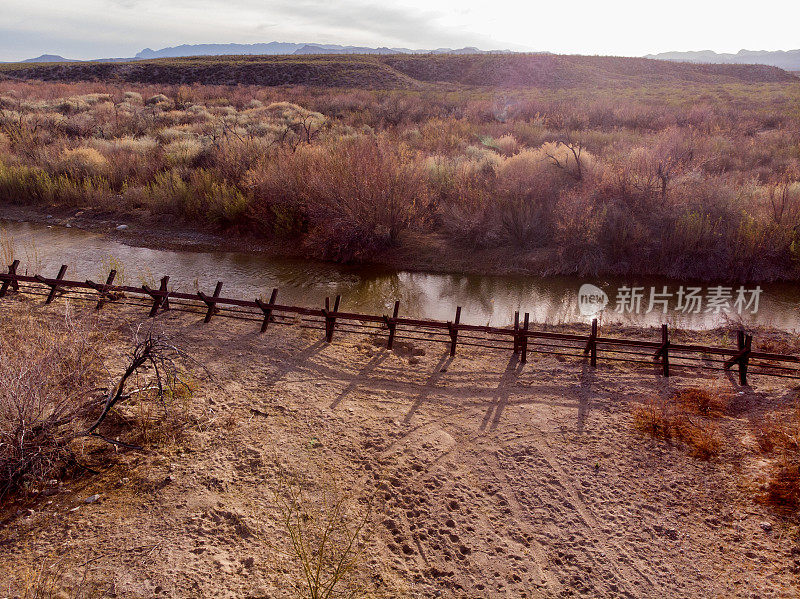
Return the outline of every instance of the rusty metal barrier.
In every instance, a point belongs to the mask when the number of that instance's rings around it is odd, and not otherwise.
[[[457,308],[453,321],[399,317],[400,301],[395,301],[392,315],[374,315],[339,311],[341,296],[335,296],[332,309],[328,297],[323,308],[314,308],[277,304],[278,289],[273,289],[268,302],[258,297],[251,301],[221,296],[222,282],[218,282],[212,294],[179,292],[169,288],[169,276],[162,277],[158,290],[147,286],[113,285],[117,272],[112,270],[104,283],[64,279],[68,267],[63,264],[55,278],[18,274],[19,261],[15,260],[6,273],[0,273],[0,299],[11,292],[43,295],[47,304],[68,293],[77,300],[93,302],[97,311],[110,302],[150,307],[150,318],[169,310],[199,314],[207,324],[215,315],[260,323],[260,333],[265,333],[270,323],[295,325],[324,331],[326,342],[332,342],[335,331],[368,334],[386,334],[387,348],[392,349],[396,340],[417,340],[449,344],[450,355],[454,356],[459,345],[514,352],[524,364],[530,353],[587,359],[593,368],[600,360],[654,366],[667,378],[675,367],[726,372],[736,367],[740,385],[747,385],[748,374],[754,374],[800,380],[800,357],[796,355],[753,351],[752,336],[742,331],[737,331],[737,346],[733,348],[672,343],[666,323],[661,328],[661,339],[657,341],[604,337],[599,334],[597,320],[592,321],[590,331],[586,335],[535,330],[530,327],[529,313],[524,313],[521,327],[519,312],[515,313],[513,328],[461,324],[461,307]]]

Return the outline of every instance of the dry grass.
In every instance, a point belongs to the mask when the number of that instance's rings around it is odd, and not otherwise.
[[[692,413],[707,418],[717,418],[723,415],[727,408],[727,400],[722,394],[715,390],[696,388],[688,388],[680,391],[675,395],[674,400],[685,413]]]
[[[668,441],[682,442],[693,457],[703,460],[708,460],[718,455],[723,447],[723,439],[718,427],[713,421],[723,415],[726,405],[724,398],[714,390],[695,388],[687,388],[676,393],[673,397],[666,401],[654,400],[634,407],[633,418],[635,428],[651,437]]]
[[[63,559],[44,559],[35,567],[22,568],[16,571],[14,580],[6,587],[0,587],[0,595],[17,599],[97,599],[116,596],[113,584],[106,582],[105,577],[90,571],[89,564],[92,560],[82,566],[73,570],[66,565]]]
[[[800,456],[796,455],[782,457],[772,468],[765,498],[767,502],[779,510],[790,512],[795,512],[800,506]]]
[[[54,320],[39,319],[32,314],[21,314],[3,327],[3,343],[0,347],[0,494],[4,495],[11,490],[28,487],[40,481],[57,478],[73,459],[70,443],[80,434],[89,412],[95,402],[105,374],[101,349],[103,338],[90,320],[75,317],[68,308],[63,316]]]
[[[793,412],[776,414],[768,418],[759,419],[754,423],[753,432],[761,451],[772,459],[767,479],[766,490],[762,498],[764,502],[783,512],[796,512],[800,507],[800,412],[795,408]]]

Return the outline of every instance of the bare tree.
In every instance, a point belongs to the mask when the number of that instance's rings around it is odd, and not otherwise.
[[[165,407],[164,398],[166,393],[174,393],[177,388],[186,384],[180,377],[181,370],[177,362],[190,359],[186,353],[171,343],[165,336],[148,331],[143,335],[140,326],[135,333],[135,344],[128,357],[128,363],[118,382],[110,390],[105,400],[100,414],[86,430],[85,435],[97,436],[116,445],[120,442],[105,438],[98,430],[111,411],[119,402],[141,393],[153,392],[156,399]],[[126,392],[126,386],[131,378],[145,370],[152,370],[153,374],[145,384]]]
[[[577,181],[583,180],[583,168],[581,155],[584,149],[582,142],[574,138],[570,130],[566,130],[556,141],[556,148],[563,146],[568,150],[574,161],[575,165],[575,170],[570,168],[568,157],[560,157],[553,153],[547,153],[546,155],[556,167],[564,171]]]

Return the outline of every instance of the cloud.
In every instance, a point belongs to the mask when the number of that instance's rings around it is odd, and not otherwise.
[[[13,60],[49,52],[72,58],[131,56],[144,47],[158,48],[186,44],[240,42],[249,43],[274,41],[421,48],[476,46],[484,49],[507,48],[573,53],[633,55],[676,49],[709,47],[718,51],[735,51],[742,47],[772,49],[797,47],[796,24],[800,11],[798,2],[789,7],[774,0],[762,0],[759,11],[753,12],[743,0],[729,0],[724,11],[713,3],[699,3],[694,0],[673,0],[668,11],[633,0],[574,0],[568,5],[527,0],[418,0],[270,0],[71,0],[57,4],[51,0],[1,0],[3,17],[0,21],[0,60]],[[775,21],[774,14],[780,12],[782,19]]]
[[[440,11],[396,8],[382,3],[349,1],[333,3],[314,0],[276,0],[270,3],[270,12],[278,13],[285,18],[294,19],[325,30],[339,32],[352,39],[363,38],[373,40],[368,43],[383,45],[406,45],[417,48],[431,48],[447,46],[480,45],[486,47],[496,43],[491,37],[472,32],[452,29],[441,22],[447,16]]]
[[[349,45],[404,46],[415,48],[474,45],[491,48],[497,45],[491,37],[446,24],[455,11],[413,6],[400,6],[362,0],[342,0],[335,2],[316,0],[174,0],[168,3],[151,0],[77,0],[54,7],[49,0],[4,0],[4,12],[15,16],[4,20],[0,42],[0,61],[17,59],[46,51],[76,58],[93,58],[131,55],[146,46],[155,48],[190,43],[258,42],[279,41],[337,43]]]

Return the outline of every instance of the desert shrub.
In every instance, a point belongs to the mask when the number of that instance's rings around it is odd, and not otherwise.
[[[499,238],[504,242],[520,247],[533,247],[547,244],[551,239],[554,227],[554,216],[560,193],[574,182],[568,170],[557,167],[548,154],[556,149],[551,146],[544,146],[534,150],[524,150],[501,163],[497,170],[496,192],[499,200],[495,213],[498,219]]]
[[[163,144],[169,144],[173,142],[196,138],[196,135],[187,126],[177,126],[175,127],[166,127],[157,131],[156,134],[159,141]]]
[[[96,183],[89,179],[77,181],[66,175],[51,175],[42,169],[34,167],[7,165],[0,163],[0,200],[12,204],[23,204],[30,203],[78,205],[82,203],[99,202],[107,195],[109,191],[102,180]]]
[[[60,164],[60,169],[74,178],[79,179],[86,177],[100,177],[106,174],[109,166],[106,158],[99,152],[95,149],[90,147],[80,147],[78,148],[65,150],[61,155]]]
[[[181,213],[194,220],[210,222],[216,225],[225,227],[241,222],[248,208],[249,202],[242,192],[235,187],[219,180],[212,172],[199,168],[191,173],[188,193],[182,196],[183,202]]]
[[[0,347],[0,496],[23,485],[54,478],[69,461],[69,443],[82,432],[88,407],[87,400],[102,378],[102,361],[99,349],[101,338],[90,322],[74,318],[69,313],[60,320],[49,322],[22,315],[15,318],[15,325],[4,330],[4,342]]]
[[[520,145],[513,135],[507,134],[495,139],[487,138],[483,141],[484,145],[494,148],[502,154],[506,156],[512,156],[520,150]]]
[[[267,106],[265,111],[272,120],[296,136],[298,143],[311,143],[320,132],[327,122],[325,116],[320,113],[309,110],[299,105],[288,102],[276,102]]]
[[[170,142],[164,148],[164,154],[167,161],[170,165],[190,165],[197,160],[203,150],[202,142],[196,138],[185,138]]]
[[[173,107],[173,103],[168,97],[163,94],[156,94],[146,99],[145,105],[149,106],[158,107],[164,109],[168,109]]]
[[[681,437],[687,444],[690,449],[690,454],[694,457],[701,460],[708,460],[719,454],[723,441],[721,435],[717,426],[712,423],[706,422],[695,422],[687,419],[682,425],[682,430]]]
[[[275,502],[279,510],[279,518],[288,539],[294,572],[294,578],[290,583],[295,589],[297,596],[306,599],[333,599],[337,597],[357,597],[363,590],[357,576],[365,549],[369,523],[371,519],[371,506],[358,503],[345,493],[329,474],[320,489],[306,481],[282,475],[275,497]]]
[[[767,502],[782,511],[795,512],[800,506],[800,455],[782,457],[777,463],[772,466],[767,486],[766,497]]]
[[[650,401],[644,404],[635,406],[633,412],[633,418],[635,427],[642,432],[654,438],[667,440],[672,439],[675,432],[674,412],[671,406],[665,402]]]
[[[294,193],[309,221],[308,243],[310,248],[317,248],[320,254],[328,258],[345,261],[383,249],[396,242],[401,232],[419,220],[428,204],[429,194],[422,167],[416,163],[403,163],[393,148],[367,138],[358,138],[340,143],[332,147],[304,147],[288,158],[283,168],[293,171],[292,185]]]
[[[234,137],[215,144],[209,150],[206,154],[204,164],[211,168],[227,181],[238,185],[245,180],[247,172],[255,168],[266,160],[271,150],[271,144],[265,140],[257,138],[251,139],[244,137]]]
[[[135,137],[129,135],[109,140],[94,140],[93,145],[97,150],[108,152],[116,150],[121,150],[135,154],[141,155],[145,155],[149,154],[157,149],[159,145],[157,141],[151,137],[147,136]]]
[[[788,413],[775,413],[770,417],[757,420],[754,424],[754,436],[762,452],[773,458],[769,467],[765,492],[761,498],[765,502],[780,511],[792,513],[800,509],[800,412],[795,411]]]
[[[557,150],[555,144],[548,144],[536,149],[525,149],[506,159],[473,146],[467,148],[466,155],[468,160],[459,162],[454,177],[454,194],[438,193],[444,204],[441,208],[443,225],[456,237],[477,246],[501,246],[527,248],[545,246],[553,240],[560,197],[578,182],[566,164],[559,166],[549,154]]]
[[[719,454],[723,445],[723,439],[718,428],[713,421],[721,415],[725,407],[724,400],[714,391],[696,388],[689,388],[677,392],[674,396],[667,400],[651,400],[633,407],[633,422],[636,429],[650,437],[667,441],[682,442],[692,456],[702,460],[708,460]]]
[[[124,412],[143,403],[150,403],[167,412],[184,400],[192,388],[184,382],[183,367],[186,355],[163,337],[153,332],[136,331],[128,352],[120,364],[107,369],[106,360],[111,336],[101,333],[93,317],[75,317],[68,304],[62,316],[35,314],[18,307],[13,323],[3,323],[2,333],[5,341],[0,347],[0,497],[12,491],[38,491],[46,481],[59,477],[77,465],[76,457],[89,448],[96,457],[112,442],[117,448],[122,437],[128,440],[141,437],[141,426],[131,427],[135,419]],[[172,420],[173,413],[161,414],[160,421]],[[139,422],[152,427],[153,419],[146,419]],[[109,442],[106,432],[112,432],[116,440]]]
[[[123,95],[124,102],[132,104],[143,104],[143,98],[141,94],[137,92],[133,91],[125,91]]]
[[[88,109],[89,105],[87,102],[79,98],[68,98],[60,101],[56,106],[56,110],[62,114],[67,115],[77,114]]]
[[[177,170],[172,169],[158,172],[150,182],[144,186],[126,186],[123,192],[126,203],[135,207],[144,207],[155,213],[167,213],[180,216],[184,208],[191,200],[191,189]]]
[[[681,390],[674,395],[674,400],[684,412],[693,413],[705,417],[715,418],[720,416],[725,412],[727,405],[726,399],[720,394],[713,390],[693,387]]]

